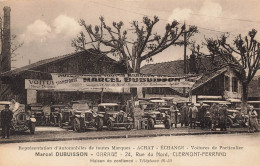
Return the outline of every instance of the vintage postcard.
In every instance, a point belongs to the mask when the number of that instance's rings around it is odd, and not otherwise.
[[[122,165],[201,166],[205,165],[217,166],[221,165],[238,166],[243,165],[258,166],[260,162],[260,125],[260,0],[94,0],[0,0],[0,113],[1,117],[0,166],[26,165],[45,166],[60,166],[75,165],[79,166]]]

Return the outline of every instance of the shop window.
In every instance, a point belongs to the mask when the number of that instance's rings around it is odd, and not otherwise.
[[[225,90],[228,91],[230,91],[230,77],[226,76],[225,75],[224,82]]]
[[[233,77],[232,80],[232,92],[238,92],[238,79],[235,77]]]

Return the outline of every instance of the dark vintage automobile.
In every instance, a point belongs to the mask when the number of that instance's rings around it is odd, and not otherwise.
[[[61,108],[63,108],[66,106],[64,105],[51,105],[50,108],[49,124],[49,125],[54,126],[59,126],[59,120],[60,112]]]
[[[238,109],[227,109],[227,127],[247,127],[248,125],[248,117],[249,119],[248,115],[241,113],[242,112]]]
[[[147,127],[149,130],[154,129],[154,125],[157,124],[164,124],[166,129],[169,129],[171,126],[171,116],[170,107],[167,107],[166,104],[167,104],[166,101],[162,100],[150,100],[150,101],[146,106],[146,108],[144,108],[144,114],[142,117],[142,118],[147,120]]]
[[[62,127],[65,125],[69,126],[75,131],[79,132],[83,131],[88,128],[92,128],[94,127],[98,129],[96,130],[102,130],[103,126],[103,115],[95,113],[89,106],[87,101],[74,101],[72,107],[65,107],[60,109],[59,120],[59,126]]]
[[[12,110],[13,114],[13,118],[11,122],[11,129],[10,127],[11,133],[18,132],[22,132],[27,131],[29,130],[31,134],[34,134],[35,132],[35,125],[36,119],[31,116],[30,112],[27,112],[25,109],[25,105],[17,103],[17,102],[12,106],[11,107],[12,103],[8,101],[0,101],[0,113],[1,115],[1,111],[5,108],[6,103],[10,105],[10,110]],[[1,122],[0,124],[1,126]]]
[[[133,118],[128,114],[120,109],[118,104],[114,103],[103,103],[98,105],[98,109],[97,113],[100,114],[104,115],[103,116],[104,125],[108,127],[107,128],[108,130],[112,130],[115,127],[119,128],[120,127],[124,127],[128,130],[130,130],[132,129],[134,124],[133,122]]]
[[[31,112],[32,118],[33,116],[36,120],[36,126],[41,126],[46,125],[47,119],[48,119],[48,115],[45,114],[43,110],[43,105],[38,103],[35,103],[27,105],[28,110]]]

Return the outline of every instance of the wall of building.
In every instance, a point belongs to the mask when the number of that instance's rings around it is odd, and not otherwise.
[[[226,99],[230,99],[228,98],[235,99],[241,99],[242,89],[241,81],[238,78],[236,73],[232,70],[228,68],[229,69],[225,72],[224,77],[224,93],[223,97]]]

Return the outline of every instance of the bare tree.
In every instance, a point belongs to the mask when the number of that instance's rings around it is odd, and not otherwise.
[[[220,56],[225,64],[223,65],[228,65],[239,73],[239,79],[241,80],[242,86],[242,107],[243,111],[246,111],[247,102],[248,98],[248,86],[251,80],[252,80],[256,73],[260,68],[260,43],[254,39],[257,33],[256,29],[251,29],[253,30],[249,31],[248,36],[243,37],[242,39],[241,35],[239,35],[235,38],[231,44],[227,41],[228,39],[228,35],[226,34],[222,35],[219,39],[208,38],[206,39],[206,43],[204,43],[211,54],[212,55],[216,56]]]
[[[92,25],[87,25],[85,21],[81,19],[79,23],[85,28],[88,39],[83,31],[76,38],[72,40],[72,46],[75,47],[76,51],[85,50],[90,47],[103,54],[112,54],[118,57],[119,61],[125,64],[128,72],[132,72],[139,73],[140,71],[141,63],[146,60],[147,61],[151,61],[153,56],[163,51],[171,46],[183,45],[184,41],[181,36],[182,36],[186,33],[187,42],[192,35],[197,32],[197,27],[191,25],[187,30],[185,25],[179,27],[179,22],[174,21],[170,24],[166,24],[165,31],[163,35],[159,35],[157,32],[153,32],[155,25],[159,22],[159,18],[155,15],[153,19],[147,17],[143,17],[143,22],[133,21],[131,23],[131,29],[123,29],[123,22],[113,22],[112,26],[108,26],[105,21],[103,17],[100,17],[100,25],[96,25],[93,29]]]

